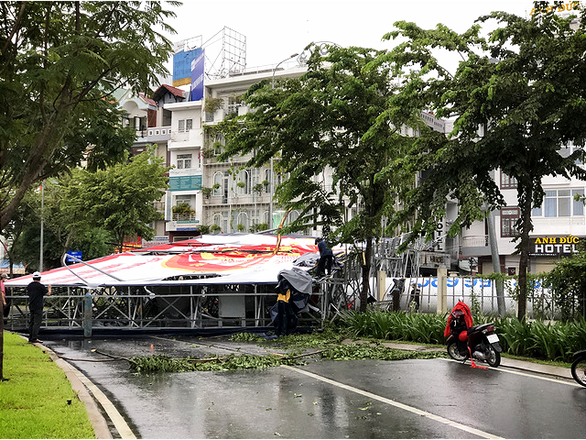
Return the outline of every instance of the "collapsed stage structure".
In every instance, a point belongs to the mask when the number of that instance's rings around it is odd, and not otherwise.
[[[46,298],[42,328],[94,331],[100,329],[204,329],[256,327],[271,326],[270,309],[275,303],[277,296],[275,290],[280,272],[284,270],[311,271],[320,257],[313,237],[256,234],[206,235],[199,238],[111,255],[86,262],[80,260],[68,265],[64,256],[63,267],[43,272],[41,282],[52,287],[52,294]],[[334,277],[327,280],[314,280],[312,294],[306,307],[300,315],[300,325],[319,327],[347,306],[353,295],[348,296],[348,288],[353,285],[351,281]],[[8,328],[18,331],[26,329],[28,324],[28,313],[26,287],[33,279],[30,275],[6,281],[7,297],[11,306]],[[343,249],[334,249],[337,256],[342,257]]]

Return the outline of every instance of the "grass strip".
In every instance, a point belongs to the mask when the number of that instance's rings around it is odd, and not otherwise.
[[[39,348],[30,344],[17,335],[4,331],[4,355],[3,374],[8,381],[0,382],[0,438],[8,439],[71,438],[95,438],[94,430],[90,422],[84,405],[73,390],[65,374],[51,359],[49,355]]]

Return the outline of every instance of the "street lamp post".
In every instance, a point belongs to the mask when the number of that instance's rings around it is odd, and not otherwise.
[[[272,75],[272,80],[271,84],[272,88],[274,88],[275,74],[279,66],[286,61],[290,60],[290,59],[298,56],[299,55],[298,53],[294,53],[285,59],[281,61],[273,68]]]
[[[274,176],[273,157],[271,157],[270,164],[270,193],[269,216],[269,229],[273,229],[273,206],[274,184]],[[298,56],[298,53],[294,53],[285,59],[281,61],[273,68],[271,86],[274,90],[275,84],[275,75],[278,68],[282,63]]]

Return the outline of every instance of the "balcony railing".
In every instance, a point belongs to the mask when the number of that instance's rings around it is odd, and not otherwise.
[[[184,222],[195,222],[196,220],[196,214],[194,213],[173,213],[172,215],[172,219],[173,221]]]
[[[466,248],[473,247],[481,247],[488,246],[488,235],[476,235],[474,236],[465,236],[461,238],[461,246]]]
[[[138,141],[149,141],[153,142],[160,141],[168,141],[171,137],[171,126],[162,126],[158,127],[151,127],[136,131]]]

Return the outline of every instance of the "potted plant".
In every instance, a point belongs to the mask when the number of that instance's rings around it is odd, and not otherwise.
[[[191,207],[188,203],[183,202],[173,206],[172,210],[174,214],[189,214],[194,213],[194,212]]]
[[[207,113],[214,113],[222,107],[223,101],[221,98],[208,97],[205,99],[204,110]]]
[[[213,187],[202,187],[201,190],[203,196],[207,199],[211,196],[214,190]]]
[[[172,208],[173,215],[173,219],[179,221],[187,221],[192,220],[192,216],[195,212],[188,203],[183,202],[176,205]]]

